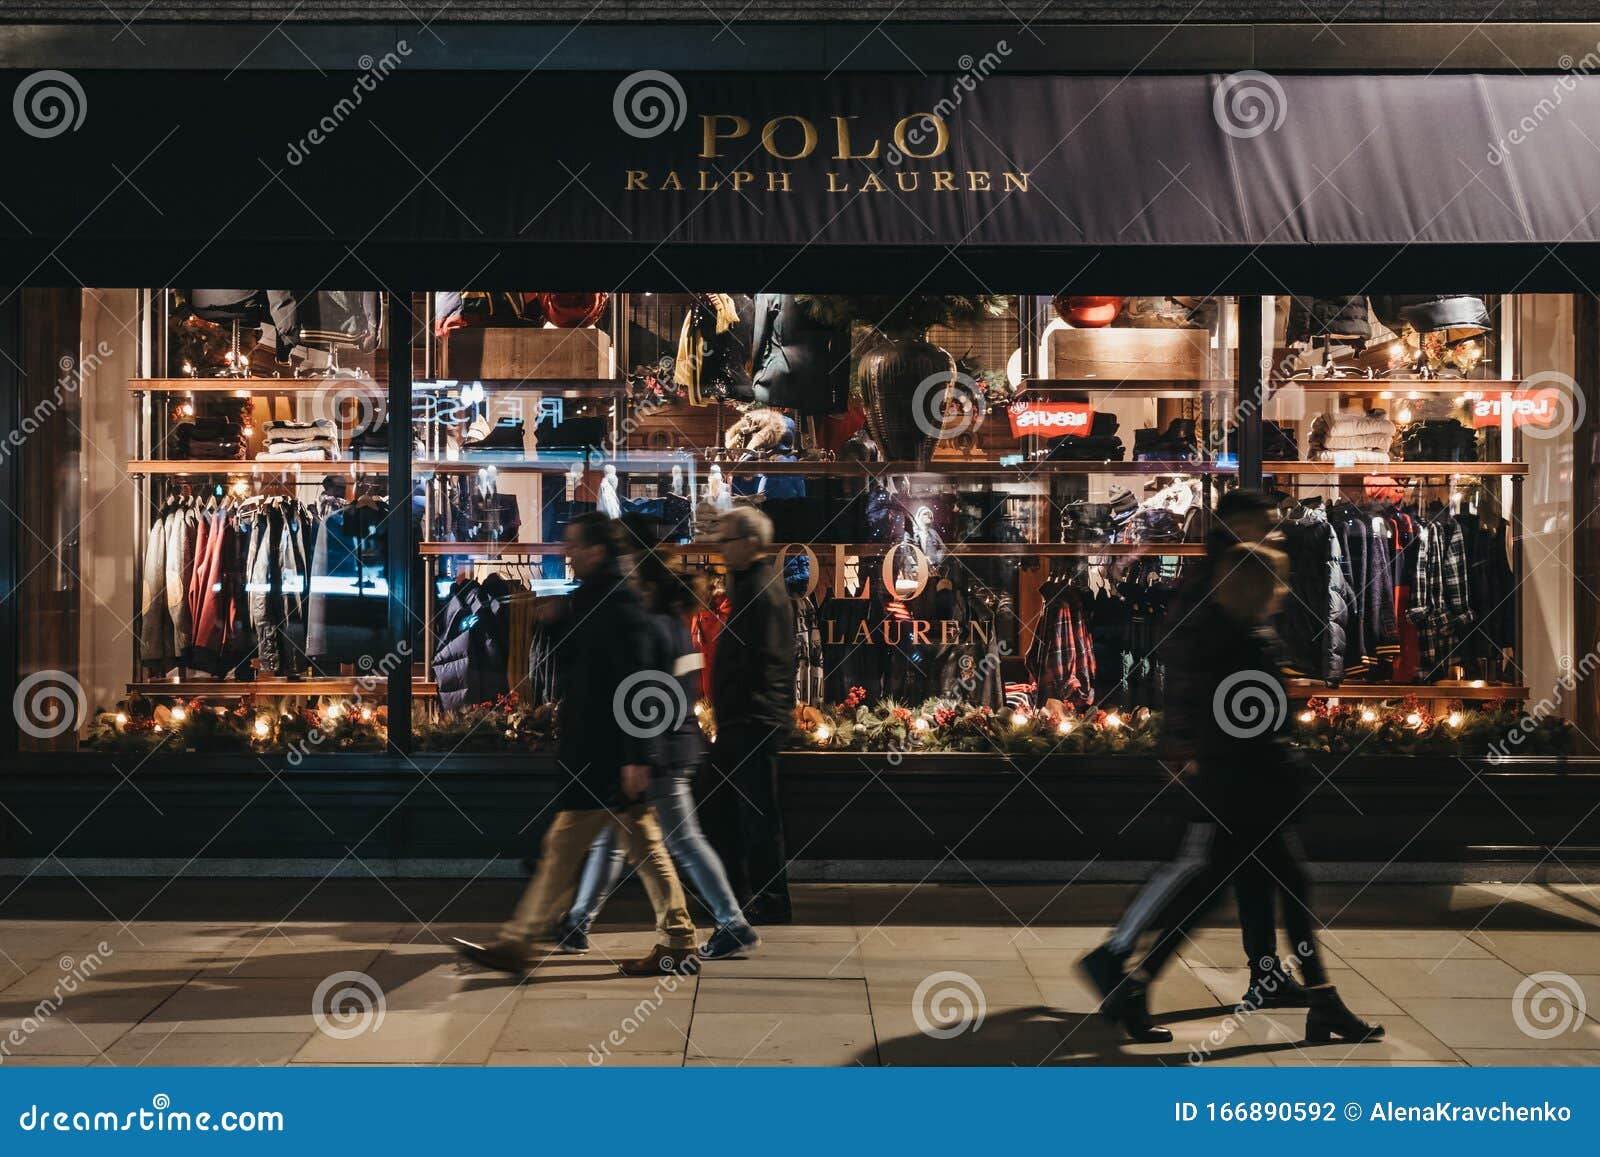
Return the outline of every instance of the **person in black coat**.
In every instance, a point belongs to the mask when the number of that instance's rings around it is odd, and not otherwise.
[[[561,632],[555,647],[563,696],[559,713],[558,765],[568,779],[553,803],[557,813],[544,837],[538,868],[518,906],[492,945],[457,940],[458,951],[470,961],[496,970],[522,973],[533,963],[535,943],[557,944],[561,921],[571,907],[591,844],[609,826],[615,825],[649,895],[657,919],[658,945],[647,958],[618,965],[626,975],[657,975],[698,967],[696,932],[657,818],[645,800],[652,768],[661,761],[661,697],[677,688],[671,673],[653,667],[655,630],[634,589],[623,579],[624,538],[619,524],[594,511],[569,522],[565,535],[566,554],[580,585],[572,597],[545,617]]]
[[[702,782],[699,797],[708,832],[732,878],[751,923],[787,923],[792,919],[783,831],[777,788],[777,754],[793,730],[795,663],[793,614],[781,573],[764,557],[771,543],[772,525],[763,513],[747,507],[737,507],[721,517],[719,539],[729,573],[729,617],[718,637],[712,660],[712,701],[716,732],[711,774]]]
[[[1285,874],[1304,877],[1298,848],[1286,831],[1310,787],[1304,758],[1294,749],[1287,734],[1288,706],[1281,647],[1272,623],[1288,592],[1288,557],[1261,545],[1240,544],[1220,557],[1210,593],[1186,626],[1180,643],[1181,659],[1206,701],[1188,703],[1193,763],[1187,786],[1198,802],[1214,819],[1204,867],[1165,903],[1151,923],[1162,931],[1134,974],[1110,986],[1090,973],[1107,998],[1101,1010],[1137,1041],[1168,1041],[1172,1033],[1151,1023],[1146,991],[1192,928],[1235,876],[1270,878]],[[1298,902],[1286,908],[1285,919],[1310,999],[1306,1028],[1307,1040],[1319,1044],[1335,1036],[1355,1043],[1382,1037],[1382,1025],[1366,1023],[1349,1010],[1328,980],[1309,910],[1309,889],[1302,884]]]
[[[712,937],[699,949],[702,960],[744,956],[761,945],[760,937],[746,920],[721,861],[705,837],[696,814],[690,786],[704,759],[705,741],[694,704],[699,697],[704,658],[690,637],[689,618],[706,604],[691,577],[674,572],[655,552],[639,553],[634,574],[653,626],[654,668],[673,673],[678,692],[662,695],[660,750],[647,795],[664,829],[666,843],[675,865],[710,911],[716,926]],[[560,939],[564,945],[586,948],[588,929],[620,879],[624,857],[615,829],[604,831],[591,849],[577,896]]]

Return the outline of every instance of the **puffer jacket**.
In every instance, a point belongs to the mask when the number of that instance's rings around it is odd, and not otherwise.
[[[847,409],[849,392],[850,339],[848,331],[832,329],[815,320],[793,295],[761,294],[755,298],[753,338],[753,390],[755,399],[776,407],[800,410],[804,413],[837,413]]]
[[[438,642],[432,662],[441,708],[452,713],[475,704],[490,702],[509,691],[507,674],[510,628],[510,591],[505,579],[493,574],[481,583],[470,579],[456,585],[440,612]]]
[[[1335,338],[1355,338],[1363,340],[1371,337],[1367,298],[1363,295],[1311,298],[1295,296],[1290,297],[1286,338],[1287,343],[1312,342]]]
[[[1372,297],[1374,312],[1385,325],[1397,331],[1406,324],[1423,333],[1447,329],[1467,329],[1486,330],[1491,328],[1491,320],[1485,303],[1480,297],[1466,295],[1388,295]]]
[[[1341,551],[1336,533],[1321,511],[1309,511],[1302,517],[1285,520],[1280,526],[1291,565],[1290,593],[1281,616],[1280,633],[1288,653],[1290,673],[1336,685],[1344,679],[1350,631],[1357,619],[1355,595],[1346,581]]]

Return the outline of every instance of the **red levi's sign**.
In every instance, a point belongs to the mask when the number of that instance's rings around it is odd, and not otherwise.
[[[1069,435],[1083,436],[1089,433],[1094,412],[1093,406],[1087,403],[1068,402],[1024,401],[1012,402],[1008,409],[1011,430],[1014,436],[1040,435],[1054,437]]]
[[[1487,395],[1471,401],[1474,428],[1497,427],[1501,425],[1504,408],[1509,405],[1513,428],[1526,426],[1545,427],[1560,419],[1563,409],[1559,389],[1544,388],[1510,393]]]

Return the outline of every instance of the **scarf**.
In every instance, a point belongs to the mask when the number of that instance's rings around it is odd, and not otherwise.
[[[706,347],[707,337],[697,323],[707,303],[714,311],[714,335],[726,334],[738,321],[738,314],[732,298],[725,294],[707,294],[701,296],[687,314],[681,331],[674,372],[674,382],[686,388],[689,404],[697,406],[709,405],[714,399],[703,396],[700,385]]]

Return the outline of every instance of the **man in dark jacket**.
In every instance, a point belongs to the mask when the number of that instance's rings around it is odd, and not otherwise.
[[[719,635],[712,661],[712,704],[717,736],[702,801],[710,806],[710,833],[752,923],[788,923],[792,917],[777,787],[777,753],[793,729],[795,660],[792,612],[781,575],[764,556],[773,538],[770,519],[755,509],[739,507],[722,516],[719,536],[730,578],[730,617]]]
[[[657,919],[658,945],[647,958],[618,965],[627,974],[654,975],[696,967],[696,931],[655,814],[643,803],[661,732],[648,717],[659,690],[672,680],[670,673],[651,670],[656,634],[638,598],[621,573],[624,542],[619,524],[597,512],[572,519],[565,532],[566,554],[581,585],[564,607],[551,616],[562,634],[555,650],[561,668],[558,761],[568,780],[555,799],[556,815],[544,837],[538,868],[515,912],[488,947],[457,939],[458,950],[471,961],[496,970],[520,973],[529,969],[535,943],[555,943],[561,921],[571,907],[590,846],[606,826],[615,824],[650,898]]]

